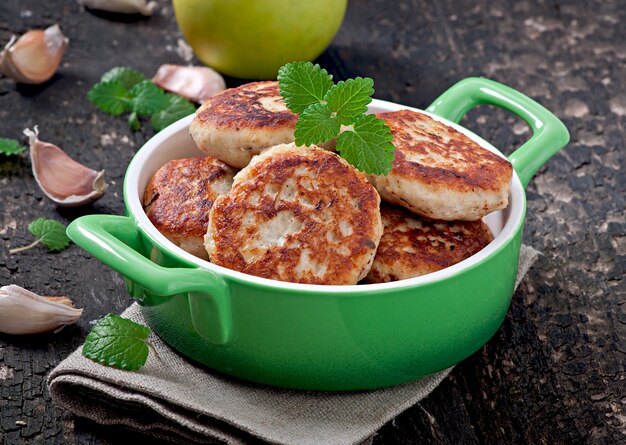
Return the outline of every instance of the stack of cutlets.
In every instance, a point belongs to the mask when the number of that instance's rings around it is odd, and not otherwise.
[[[396,149],[393,169],[385,176],[364,175],[334,153],[320,147],[297,147],[293,142],[297,116],[286,108],[279,93],[278,82],[253,82],[225,91],[207,100],[198,111],[190,127],[191,134],[198,148],[209,155],[204,161],[209,168],[200,168],[197,160],[176,160],[163,166],[148,186],[144,199],[148,216],[159,230],[185,250],[221,266],[256,276],[283,281],[312,284],[355,284],[362,280],[371,283],[395,281],[431,273],[459,262],[478,252],[493,239],[482,219],[486,214],[507,207],[512,168],[509,162],[483,148],[461,133],[423,114],[406,110],[379,114],[391,128]],[[184,171],[195,170],[196,174],[176,175],[185,162],[194,163]],[[200,233],[205,233],[203,247],[199,249]],[[235,175],[232,167],[243,169]]]
[[[457,263],[482,250],[493,238],[487,226],[481,219],[488,214],[507,206],[513,167],[507,160],[483,148],[462,133],[426,115],[407,110],[377,114],[388,124],[394,137],[395,154],[392,169],[387,176],[368,176],[384,201],[391,203],[381,208],[384,231],[373,266],[365,281],[370,283],[387,282],[410,278],[437,271]]]

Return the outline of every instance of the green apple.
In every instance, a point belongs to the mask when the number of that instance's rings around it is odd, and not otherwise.
[[[347,0],[173,0],[174,10],[178,24],[185,38],[201,61],[224,74],[239,78],[272,79],[276,77],[278,68],[291,61],[310,61],[319,56],[329,44],[337,32],[345,15]]]

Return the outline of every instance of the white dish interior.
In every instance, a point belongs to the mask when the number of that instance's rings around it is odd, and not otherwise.
[[[188,128],[195,115],[191,115],[178,121],[156,135],[145,144],[134,157],[129,166],[125,177],[124,190],[126,204],[134,216],[140,228],[152,239],[169,251],[200,267],[212,270],[224,276],[228,276],[239,281],[245,281],[276,287],[321,292],[341,292],[370,291],[412,286],[444,279],[476,264],[497,250],[513,237],[521,221],[525,205],[525,192],[518,177],[514,170],[508,207],[504,210],[491,213],[483,219],[492,231],[494,239],[490,244],[478,253],[463,261],[445,269],[419,277],[388,283],[341,286],[337,285],[317,285],[290,283],[256,277],[219,266],[191,255],[171,242],[156,229],[146,215],[142,206],[142,200],[145,189],[150,179],[160,167],[170,160],[205,155],[196,146],[189,134]],[[460,131],[486,149],[504,157],[495,147],[464,128],[424,111],[389,102],[374,99],[368,108],[371,113],[394,111],[405,109],[423,113]]]

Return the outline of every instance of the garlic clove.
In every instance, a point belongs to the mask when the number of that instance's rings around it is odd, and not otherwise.
[[[69,41],[63,34],[58,25],[54,25],[44,30],[31,30],[17,39],[13,37],[0,54],[0,72],[18,82],[32,84],[40,84],[50,79],[56,71]]]
[[[66,297],[43,297],[16,285],[0,286],[0,332],[17,335],[42,333],[59,329],[67,325],[75,323],[81,316],[83,309],[77,309],[73,307],[73,303]]]
[[[57,146],[39,140],[37,125],[33,130],[25,129],[23,133],[29,137],[31,162],[34,175],[39,186],[46,196],[61,207],[76,207],[94,202],[103,196],[106,186],[104,179],[105,170],[95,171],[75,161]]]
[[[214,70],[208,67],[188,66],[166,64],[161,66],[155,75],[152,80],[156,85],[165,90],[183,97],[191,101],[198,103],[202,103],[208,98],[226,89],[226,85],[222,76]]]
[[[90,9],[98,10],[116,13],[131,14],[141,14],[145,16],[151,16],[157,6],[156,2],[152,1],[148,3],[146,0],[78,0],[81,5]]]

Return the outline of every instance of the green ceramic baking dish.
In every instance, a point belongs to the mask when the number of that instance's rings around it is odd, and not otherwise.
[[[515,168],[508,207],[485,218],[496,239],[479,253],[447,269],[421,277],[389,283],[348,286],[329,286],[286,283],[250,276],[218,266],[192,256],[170,242],[154,228],[142,209],[141,200],[146,184],[159,167],[171,159],[200,155],[187,131],[193,116],[182,119],[156,135],[141,148],[128,167],[124,185],[124,194],[127,216],[92,215],[79,218],[68,227],[68,235],[76,243],[125,277],[130,294],[139,301],[146,319],[159,336],[181,353],[213,369],[251,381],[292,388],[316,390],[354,390],[384,387],[417,379],[456,364],[480,348],[497,331],[507,312],[514,288],[526,205],[524,188],[538,168],[569,141],[569,135],[565,127],[556,117],[536,102],[504,85],[483,78],[468,78],[451,87],[428,108],[426,113],[464,133],[487,149],[499,154],[490,144],[457,124],[465,113],[479,104],[497,105],[523,118],[532,129],[532,137],[508,157]],[[374,99],[370,112],[392,111],[410,108]]]

